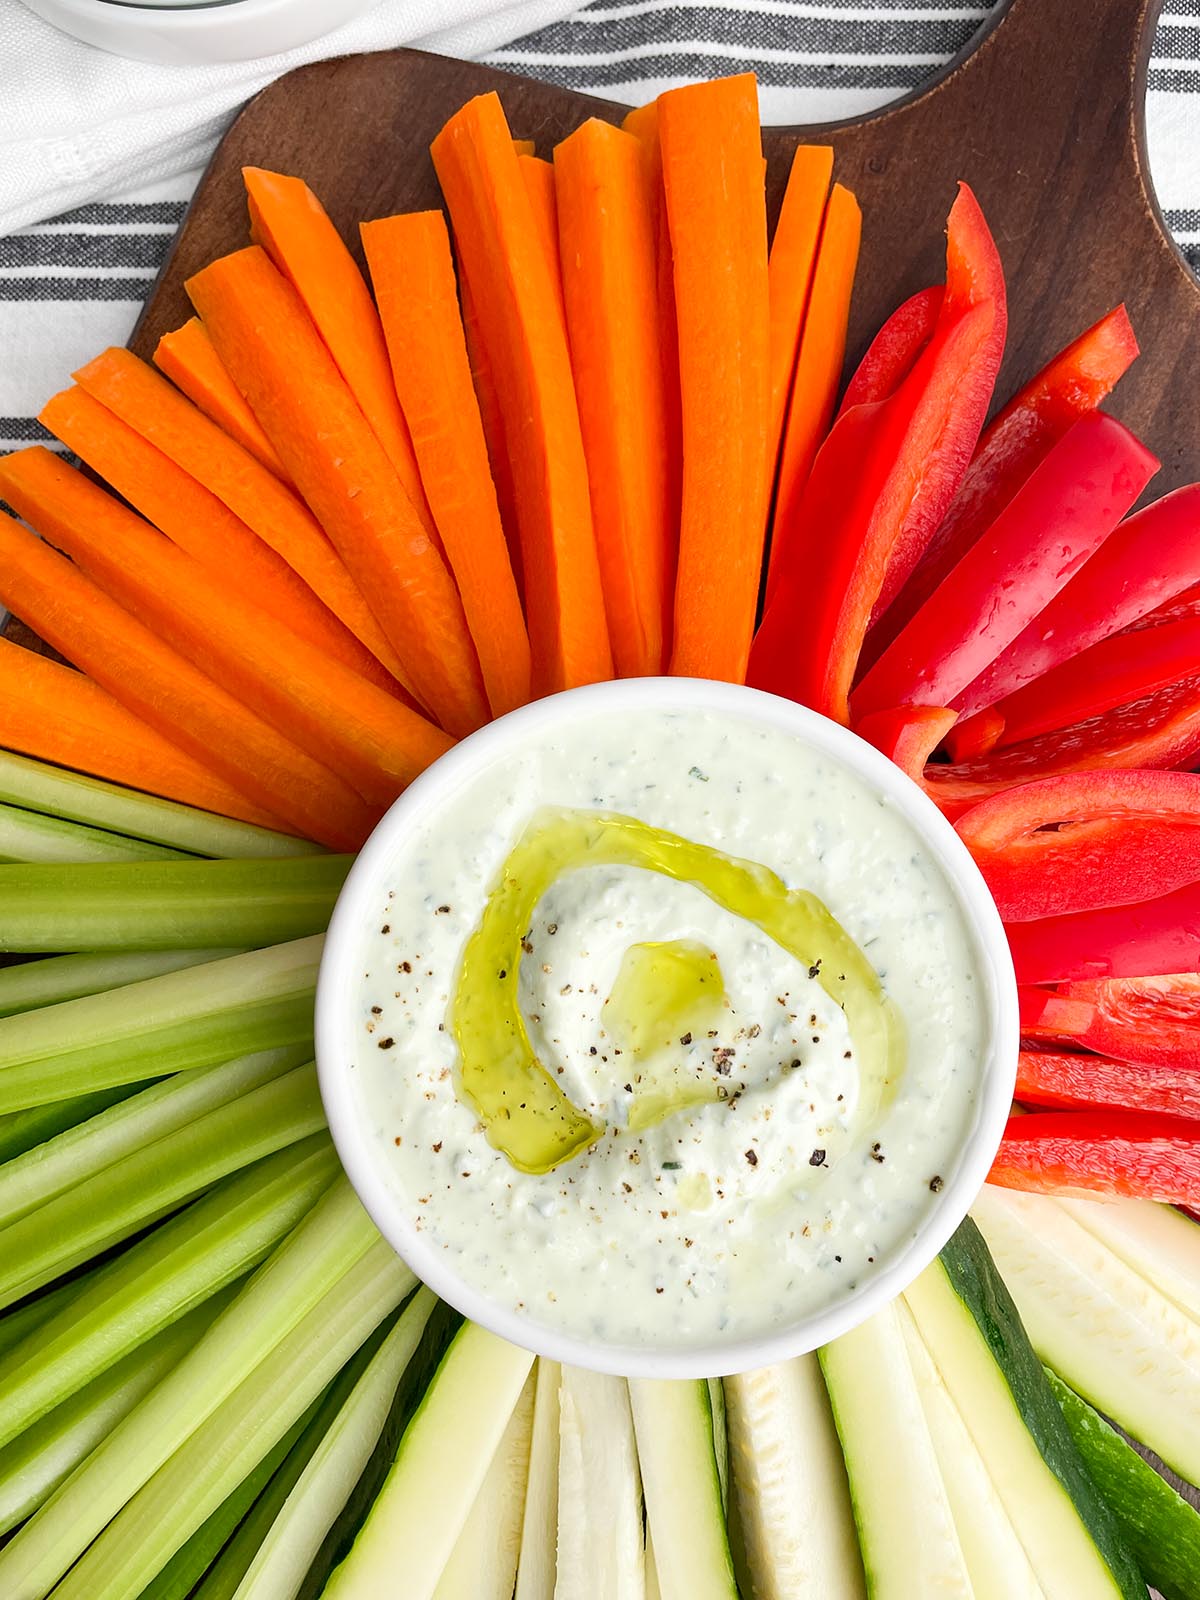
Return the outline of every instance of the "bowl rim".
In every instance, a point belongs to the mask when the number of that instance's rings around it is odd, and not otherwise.
[[[724,1376],[806,1354],[855,1327],[898,1295],[929,1264],[957,1229],[983,1184],[1007,1120],[1015,1083],[1019,1038],[1016,978],[1002,921],[981,873],[952,826],[918,784],[853,732],[794,702],[745,686],[700,679],[660,677],[618,680],[563,691],[500,717],[458,743],[413,782],[383,816],[349,872],[331,919],[319,968],[315,1020],[318,1076],[327,1119],[345,1173],[378,1229],[422,1281],[465,1316],[513,1343],[560,1362],[630,1377],[687,1378]],[[408,826],[437,806],[439,798],[485,772],[514,743],[581,717],[637,709],[710,711],[750,718],[790,734],[845,765],[903,816],[941,867],[973,942],[986,1015],[975,1121],[964,1140],[953,1174],[930,1206],[914,1238],[862,1285],[831,1304],[763,1334],[726,1341],[645,1347],[586,1340],[547,1326],[490,1299],[425,1242],[382,1175],[378,1145],[359,1114],[354,1090],[352,1004],[361,965],[362,930],[373,925],[375,901]]]

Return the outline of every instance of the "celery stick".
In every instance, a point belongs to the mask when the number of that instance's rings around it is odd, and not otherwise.
[[[162,799],[10,753],[0,751],[0,801],[200,854],[225,858],[258,858],[317,854],[320,847],[305,841]]]
[[[212,962],[0,1020],[0,1114],[112,1087],[213,1064],[256,1051],[311,1038],[311,1011],[322,939],[310,937]]]
[[[115,953],[88,953],[43,957],[0,969],[0,1017],[114,989],[138,981],[241,953],[236,946],[182,951]]]
[[[295,1600],[320,1600],[331,1574],[349,1552],[390,1471],[403,1436],[463,1320],[448,1304],[438,1301],[427,1323],[415,1352],[401,1373],[381,1432],[365,1465],[303,1574]]]
[[[273,860],[188,860],[0,865],[0,950],[12,953],[170,950],[214,946],[265,946],[319,932],[326,926],[352,857],[324,855],[308,858]]]
[[[242,1523],[303,1431],[307,1420],[307,1414],[296,1422],[272,1450],[196,1531],[138,1596],[138,1600],[192,1600],[197,1585]]]
[[[325,1123],[314,1069],[307,1064],[197,1118],[193,1123],[133,1152],[38,1209],[0,1230],[0,1305],[10,1305],[185,1201],[219,1178],[321,1129]]]
[[[312,1054],[305,1043],[255,1053],[210,1068],[174,1075],[122,1101],[0,1167],[0,1228],[7,1225],[134,1151],[187,1125],[205,1112],[221,1106],[303,1064]]]
[[[25,1301],[17,1307],[0,1314],[0,1368],[11,1351],[22,1345],[32,1331],[45,1325],[80,1294],[100,1268],[96,1268]]]
[[[0,1594],[7,1600],[40,1600],[135,1494],[288,1334],[319,1304],[335,1282],[378,1242],[378,1234],[346,1181],[340,1178],[266,1262],[192,1350],[95,1450],[90,1458],[0,1551]]]
[[[194,1590],[191,1600],[228,1600],[236,1591],[239,1581],[283,1499],[308,1460],[320,1437],[318,1430],[327,1422],[327,1400],[337,1381],[336,1377],[296,1421],[280,1443],[286,1442],[287,1448],[234,1530],[231,1537]]]
[[[0,803],[0,855],[5,861],[23,863],[72,863],[137,861],[190,858],[188,852]]]
[[[390,1588],[411,1600],[431,1600],[454,1546],[464,1526],[531,1370],[534,1357],[470,1322],[459,1331],[405,1433],[390,1472],[345,1562],[335,1571],[325,1591],[328,1600],[370,1600]]]
[[[370,1459],[382,1433],[401,1378],[416,1354],[430,1323],[420,1303],[428,1291],[422,1290],[373,1350],[334,1417],[330,1418],[318,1445],[265,1534],[236,1591],[236,1600],[295,1600],[328,1533],[343,1510]]]
[[[308,1410],[303,1431],[196,1592],[195,1600],[229,1600],[240,1591],[246,1574],[295,1489],[357,1385],[397,1321],[400,1312],[393,1312],[382,1322],[342,1368]],[[414,1349],[421,1330],[415,1325],[410,1343]]]
[[[140,1082],[107,1087],[72,1098],[30,1107],[0,1115],[0,1165],[16,1158],[69,1128],[89,1119],[114,1104],[150,1085]]]
[[[7,1441],[141,1343],[261,1262],[317,1201],[337,1174],[336,1158],[328,1138],[320,1133],[280,1151],[214,1186],[188,1208],[155,1229],[117,1258],[68,1288],[76,1291],[40,1318],[0,1361],[0,1442]]]
[[[232,1287],[192,1311],[89,1384],[0,1451],[0,1536],[32,1514],[128,1412],[182,1357],[236,1292]]]
[[[143,1488],[121,1510],[60,1585],[55,1600],[121,1600],[140,1591],[282,1435],[379,1324],[413,1288],[416,1279],[383,1239],[378,1239],[368,1252],[330,1285],[317,1306],[261,1360],[233,1394],[207,1418]],[[432,1307],[433,1296],[425,1294],[425,1316]]]

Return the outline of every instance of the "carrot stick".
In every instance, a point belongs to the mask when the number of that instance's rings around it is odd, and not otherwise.
[[[451,739],[388,694],[336,662],[250,601],[229,593],[221,582],[149,525],[49,451],[36,446],[3,458],[0,475],[9,502],[38,532],[73,559],[94,584],[198,668],[311,755],[343,774],[371,804],[388,805],[410,780],[450,747]]]
[[[668,92],[658,99],[664,186],[674,264],[682,408],[683,482],[672,673],[743,682],[753,630],[766,519],[766,454],[769,413],[769,318],[765,199],[756,89],[753,75],[741,75]]]
[[[73,374],[79,385],[206,488],[291,566],[312,590],[410,693],[413,687],[362,594],[316,520],[296,495],[145,363],[123,348],[112,347]]]
[[[186,284],[220,354],[279,451],[293,479],[332,540],[400,658],[420,700],[447,731],[459,736],[483,724],[489,715],[479,667],[457,590],[441,555],[424,530],[396,474],[290,285],[257,246],[214,261]]]
[[[366,283],[346,245],[316,196],[302,180],[249,166],[242,171],[248,197],[251,239],[263,248],[297,292],[351,392],[376,435],[427,532],[434,536],[436,528],[423,491],[412,443],[394,389],[382,329]]]
[[[237,389],[217,354],[199,317],[192,317],[178,329],[164,334],[160,339],[153,355],[154,364],[213,421],[285,483],[288,477],[281,461],[244,398]]]
[[[793,525],[813,459],[830,426],[842,375],[849,310],[861,233],[861,212],[855,197],[839,183],[830,191],[799,347],[783,439],[773,522],[773,533],[768,571],[768,597],[776,574],[778,552],[784,547],[786,530]]]
[[[175,746],[82,673],[0,637],[0,747],[219,814],[277,829],[278,820],[253,804],[203,764]]]
[[[662,159],[658,128],[658,108],[655,101],[628,113],[621,126],[637,138],[645,159],[647,178],[656,217],[658,308],[666,435],[666,466],[668,486],[668,567],[673,576],[678,554],[678,532],[682,487],[682,433],[678,333],[671,242],[662,174]],[[667,593],[664,635],[669,644],[673,627],[673,593]]]
[[[611,644],[617,672],[623,676],[650,676],[664,670],[664,619],[673,566],[669,570],[669,493],[666,421],[658,309],[656,216],[644,152],[635,137],[593,118],[556,148],[555,161],[565,297],[573,369],[588,466],[592,505]]]
[[[589,498],[586,466],[569,353],[561,325],[545,313],[557,293],[499,100],[494,93],[473,99],[450,120],[433,143],[433,158],[484,335],[489,360],[508,415],[522,420],[520,429],[506,429],[515,490],[535,693],[545,693],[611,677],[612,667]]]
[[[530,155],[519,155],[519,167],[531,202],[537,235],[546,254],[554,284],[557,290],[557,302],[563,318],[564,330],[566,313],[563,297],[559,234],[558,203],[554,168],[550,161]]]
[[[0,518],[0,599],[63,655],[72,660],[125,707],[302,836],[341,850],[359,847],[377,816],[347,783],[293,745],[125,612],[71,563],[11,518]]]
[[[398,686],[360,641],[329,611],[288,564],[229,511],[224,504],[84,390],[74,386],[51,398],[38,418],[115,490],[178,546],[219,577],[226,590],[268,612],[334,660],[383,687],[395,690]]]
[[[833,165],[832,147],[800,144],[795,151],[769,255],[768,272],[771,330],[771,415],[768,442],[768,473],[774,478],[827,201]]]
[[[523,599],[524,589],[521,549],[516,517],[515,491],[506,437],[503,405],[492,366],[488,358],[477,309],[463,265],[459,263],[459,291],[464,330],[472,378],[479,409],[503,529],[518,593]]]
[[[467,354],[448,233],[443,213],[429,210],[362,224],[362,238],[397,387],[422,475],[477,652],[492,714],[500,715],[526,702],[530,694],[530,654],[527,632],[503,530]]]

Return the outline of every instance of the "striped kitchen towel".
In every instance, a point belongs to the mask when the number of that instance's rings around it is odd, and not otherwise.
[[[989,15],[991,0],[600,0],[570,17],[495,50],[485,58],[506,69],[635,104],[673,84],[740,70],[754,70],[759,76],[765,120],[778,123],[815,122],[861,113],[919,85],[970,38]],[[33,416],[48,395],[100,346],[125,340],[200,173],[192,168],[132,194],[88,203],[0,240],[0,451],[45,436]],[[1195,267],[1200,271],[1200,0],[1166,0],[1152,55],[1147,109],[1152,173],[1168,224]]]

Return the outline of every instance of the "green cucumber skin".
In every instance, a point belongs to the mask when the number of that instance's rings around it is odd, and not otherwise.
[[[333,1571],[346,1558],[391,1468],[404,1433],[422,1401],[460,1325],[463,1318],[440,1300],[433,1309],[416,1349],[401,1378],[385,1425],[368,1463],[317,1554],[296,1600],[319,1600]]]
[[[1014,1403],[1048,1467],[1064,1486],[1108,1568],[1120,1593],[1128,1600],[1146,1600],[1146,1585],[1120,1530],[1118,1520],[1090,1476],[1008,1292],[975,1223],[967,1217],[939,1256],[952,1288],[971,1314],[1013,1395]]]
[[[1080,1454],[1096,1486],[1112,1510],[1126,1543],[1140,1565],[1144,1579],[1168,1600],[1200,1600],[1200,1514],[1165,1481],[1088,1402],[1081,1398],[1048,1368],[1045,1374]]]

